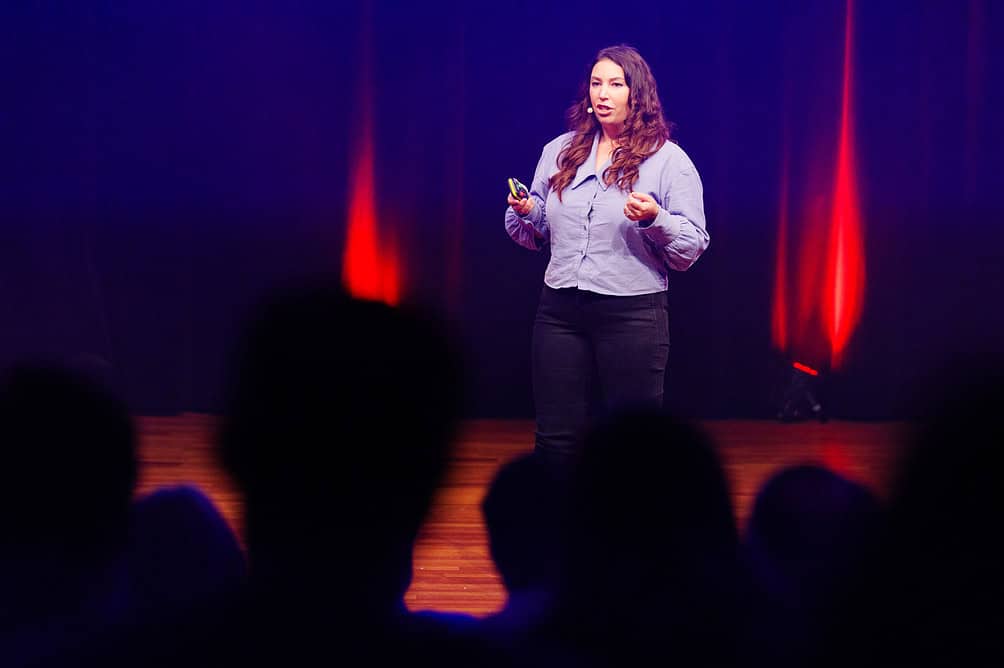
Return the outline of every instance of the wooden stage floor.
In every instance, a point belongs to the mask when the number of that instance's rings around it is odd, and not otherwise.
[[[481,500],[495,472],[506,461],[532,449],[533,423],[529,421],[480,420],[465,422],[445,480],[436,497],[414,550],[414,578],[405,600],[409,608],[465,612],[481,616],[503,606],[506,594],[490,559],[480,509]],[[701,423],[715,444],[731,486],[737,520],[741,527],[748,517],[756,490],[771,474],[786,466],[809,462],[820,463],[872,488],[880,497],[886,497],[909,431],[909,423],[841,422],[784,424],[772,421],[721,420]],[[184,483],[196,485],[209,495],[243,540],[243,504],[241,495],[218,465],[212,446],[214,416],[186,413],[175,417],[137,417],[140,440],[140,480],[137,492],[140,496],[162,486]]]

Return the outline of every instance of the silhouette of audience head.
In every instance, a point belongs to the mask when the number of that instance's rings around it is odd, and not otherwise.
[[[57,647],[76,632],[75,624],[53,622],[84,608],[93,614],[73,621],[82,629],[99,626],[108,609],[102,605],[102,584],[128,537],[130,503],[136,477],[135,440],[131,419],[121,404],[82,376],[55,367],[23,365],[9,369],[0,381],[0,451],[3,457],[3,479],[0,485],[0,642],[0,652],[11,665],[35,659]]]
[[[902,466],[893,499],[893,509],[898,526],[914,539],[940,537],[937,545],[931,545],[929,555],[941,557],[959,556],[957,540],[972,545],[974,541],[987,540],[986,549],[999,545],[987,528],[1004,508],[1004,486],[1000,485],[1001,467],[1004,462],[1004,427],[999,414],[1004,404],[1004,367],[992,366],[985,369],[946,375],[939,380],[940,393],[926,400],[926,407]]]
[[[135,593],[135,614],[145,619],[163,619],[175,615],[185,615],[190,609],[214,603],[237,592],[244,583],[246,572],[244,554],[230,527],[209,498],[197,488],[188,484],[162,488],[134,502],[130,547],[130,584]]]
[[[562,614],[569,633],[592,644],[587,653],[614,658],[623,651],[637,652],[640,656],[727,662],[734,643],[738,565],[738,539],[726,480],[709,442],[695,427],[658,412],[640,409],[615,415],[595,428],[586,438],[571,497]]]
[[[996,528],[1004,511],[1004,424],[999,415],[1004,397],[1004,368],[984,358],[979,365],[961,362],[957,371],[938,375],[927,390],[926,409],[903,463],[890,506],[889,546],[879,584],[886,594],[875,645],[892,636],[897,653],[894,659],[927,665],[997,665],[1004,662],[1004,654],[999,641],[1002,620],[1000,602],[1004,597],[1004,551]]]
[[[119,547],[127,532],[130,504],[137,475],[136,440],[131,419],[123,404],[84,376],[65,369],[40,365],[12,367],[0,382],[0,450],[3,454],[5,478],[0,487],[0,542],[6,555],[24,550],[44,552],[71,561],[85,563],[90,557],[101,558]]]
[[[849,610],[843,597],[856,586],[869,559],[873,556],[883,517],[878,500],[868,489],[819,466],[803,465],[786,469],[772,476],[758,492],[745,536],[746,555],[752,576],[754,593],[750,650],[756,661],[776,665],[810,665],[816,662],[835,617]]]
[[[482,504],[482,509],[489,537],[491,554],[509,593],[532,590],[553,591],[558,573],[562,506],[567,498],[561,478],[555,475],[552,467],[546,465],[539,456],[528,454],[517,458],[504,465],[496,475]]]
[[[250,572],[254,581],[313,588],[337,587],[340,597],[381,610],[399,604],[411,576],[411,547],[445,465],[459,407],[459,369],[449,337],[437,321],[415,308],[392,306],[349,298],[337,287],[319,283],[285,290],[269,299],[250,324],[238,352],[220,436],[224,463],[245,493]]]
[[[881,514],[878,500],[867,488],[820,466],[802,465],[786,469],[770,478],[758,492],[746,534],[748,556],[758,581],[779,602],[796,607],[833,594],[831,590],[858,567],[866,549],[876,538]]]

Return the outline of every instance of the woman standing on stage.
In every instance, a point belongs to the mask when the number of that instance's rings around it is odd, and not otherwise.
[[[509,197],[505,220],[507,232],[520,245],[537,250],[549,245],[551,254],[533,330],[532,371],[537,424],[535,449],[552,460],[567,461],[577,453],[577,442],[587,424],[592,382],[597,382],[606,409],[627,405],[661,406],[669,347],[667,300],[668,270],[686,271],[708,246],[700,178],[690,158],[672,141],[650,67],[633,47],[617,46],[602,49],[595,58],[585,89],[569,110],[570,131],[545,145],[526,198]]]

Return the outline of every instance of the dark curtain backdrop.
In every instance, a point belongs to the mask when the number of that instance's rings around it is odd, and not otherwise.
[[[372,110],[378,236],[395,239],[403,298],[428,303],[452,320],[467,361],[470,416],[530,416],[529,337],[546,258],[511,244],[502,226],[506,177],[530,178],[543,144],[564,130],[563,116],[599,47],[621,42],[637,46],[653,67],[665,109],[703,178],[711,247],[691,271],[670,277],[671,356],[667,387],[671,407],[699,417],[768,416],[779,353],[770,336],[781,202],[786,201],[792,238],[811,224],[805,213],[831,195],[840,117],[847,1],[753,3],[739,0],[612,5],[609,1],[469,3],[193,2],[5,3],[0,13],[0,86],[0,364],[41,356],[104,367],[138,414],[218,410],[227,356],[248,310],[270,287],[308,275],[341,275],[352,177],[365,109]],[[1002,156],[1004,3],[991,1],[857,1],[852,10],[852,117],[866,272],[863,309],[842,366],[827,377],[827,408],[836,416],[865,418],[905,417],[917,384],[960,354],[1001,352],[1004,220]]]

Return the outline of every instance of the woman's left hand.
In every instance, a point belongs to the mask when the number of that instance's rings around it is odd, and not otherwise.
[[[645,193],[636,192],[632,191],[629,195],[624,210],[625,216],[630,220],[637,222],[649,222],[655,219],[659,212],[659,206],[656,202],[653,197]]]

